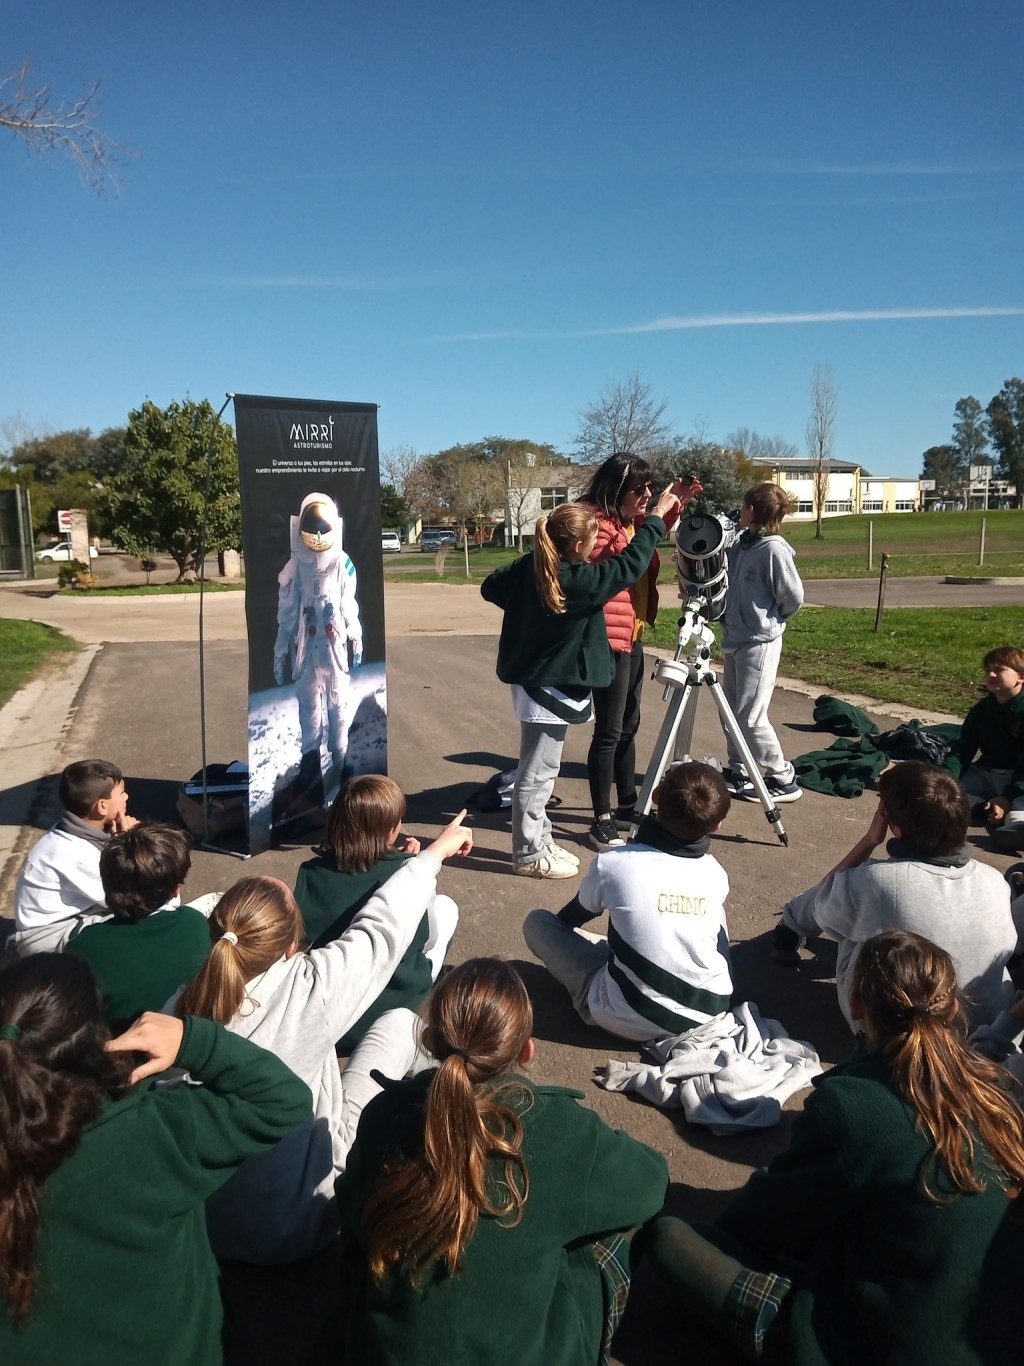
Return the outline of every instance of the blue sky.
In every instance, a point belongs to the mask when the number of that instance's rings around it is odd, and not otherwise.
[[[68,163],[41,164],[7,136],[0,138],[2,326],[0,330],[0,421],[34,430],[117,425],[145,398],[209,397],[218,407],[225,390],[380,403],[380,444],[427,451],[493,434],[546,441],[570,452],[581,406],[633,371],[652,386],[675,429],[719,439],[741,425],[803,444],[813,366],[831,364],[839,391],[836,455],[880,473],[918,474],[922,450],[949,437],[955,400],[971,392],[985,404],[1007,377],[1024,373],[1024,144],[1017,70],[1024,25],[1020,0],[815,0],[717,0],[464,3],[460,0],[362,0],[358,3],[108,0],[99,5],[0,0],[0,67],[31,57],[38,79],[69,95],[101,77],[102,127],[133,150],[119,198],[88,193]]]

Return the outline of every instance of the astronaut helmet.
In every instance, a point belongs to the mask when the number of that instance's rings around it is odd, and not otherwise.
[[[302,543],[309,550],[319,554],[341,544],[342,520],[335,503],[330,497],[321,493],[312,493],[303,500],[300,509],[298,529]]]

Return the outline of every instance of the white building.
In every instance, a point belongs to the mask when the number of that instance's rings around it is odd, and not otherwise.
[[[524,537],[532,537],[539,517],[551,511],[560,504],[578,499],[588,484],[591,474],[589,469],[577,466],[568,461],[556,464],[531,462],[531,456],[521,465],[511,465],[508,470],[505,527],[505,541],[507,545],[519,545]]]
[[[889,476],[872,476],[855,463],[831,460],[823,517],[864,513],[912,512],[921,508],[920,480]],[[763,470],[766,480],[779,484],[795,500],[796,508],[791,516],[793,520],[812,520],[816,515],[814,492],[814,462],[808,457],[795,457],[780,461],[756,456],[751,463]]]

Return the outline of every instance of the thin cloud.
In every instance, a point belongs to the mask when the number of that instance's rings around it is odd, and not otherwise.
[[[433,341],[451,343],[514,340],[572,339],[731,327],[780,326],[835,323],[1002,317],[1024,316],[1024,307],[984,306],[985,307],[872,310],[838,310],[815,312],[715,314],[710,315],[668,316],[636,324],[567,332],[548,332],[504,330],[436,336]]]

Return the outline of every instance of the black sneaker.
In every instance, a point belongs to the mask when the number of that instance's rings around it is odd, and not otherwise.
[[[793,966],[800,964],[799,948],[803,938],[796,932],[781,922],[775,926],[772,935],[772,943],[771,956],[772,961],[781,965]]]
[[[589,842],[592,848],[599,852],[624,845],[626,842],[617,830],[614,820],[609,815],[597,819],[592,823],[589,833]]]
[[[621,830],[627,830],[631,828],[636,818],[635,807],[634,802],[627,805],[618,805],[612,813],[612,817],[617,828]]]
[[[733,797],[745,798],[749,796],[756,800],[756,793],[748,776],[730,768],[724,768],[722,773],[727,789]]]
[[[795,781],[785,783],[772,776],[767,776],[764,781],[769,795],[775,803],[781,804],[792,803],[802,798],[804,792]]]

